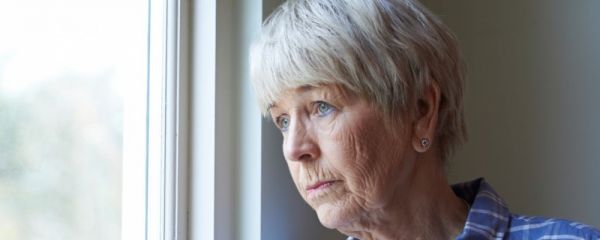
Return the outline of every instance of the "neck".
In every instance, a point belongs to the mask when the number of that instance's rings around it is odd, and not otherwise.
[[[408,183],[401,183],[396,187],[394,195],[390,201],[376,209],[367,209],[362,217],[344,229],[337,229],[343,233],[356,237],[362,240],[373,239],[450,239],[457,236],[462,231],[468,211],[467,207],[462,200],[455,195],[448,183],[441,163],[431,158],[424,158],[416,161],[412,177]]]

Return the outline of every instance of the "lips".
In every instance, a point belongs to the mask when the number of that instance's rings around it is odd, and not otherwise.
[[[318,190],[323,189],[328,187],[338,181],[334,180],[330,180],[328,181],[320,181],[307,187],[306,189],[308,192],[312,192]]]

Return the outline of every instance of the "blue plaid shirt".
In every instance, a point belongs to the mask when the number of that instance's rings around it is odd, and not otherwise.
[[[566,220],[538,217],[530,217],[513,214],[510,213],[503,200],[491,187],[483,178],[472,181],[454,185],[452,187],[457,196],[467,201],[471,207],[468,214],[465,226],[461,233],[456,239],[462,240],[481,239],[536,239],[541,240],[545,239],[578,240],[600,240],[600,230],[594,228],[590,226]],[[346,240],[357,240],[356,238],[350,237]]]

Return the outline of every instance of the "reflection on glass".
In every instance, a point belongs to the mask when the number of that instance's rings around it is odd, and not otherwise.
[[[124,134],[125,130],[124,113],[128,96],[141,96],[145,93],[147,32],[147,1],[87,0],[35,0],[31,1],[1,1],[0,6],[0,102],[0,240],[59,239],[121,239]]]

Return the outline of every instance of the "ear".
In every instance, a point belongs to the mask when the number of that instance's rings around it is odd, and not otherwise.
[[[413,147],[416,151],[421,153],[426,152],[434,141],[435,134],[437,127],[438,113],[441,97],[439,86],[434,80],[432,83],[427,87],[419,98],[418,98],[416,103],[417,109],[414,120],[412,143]]]

